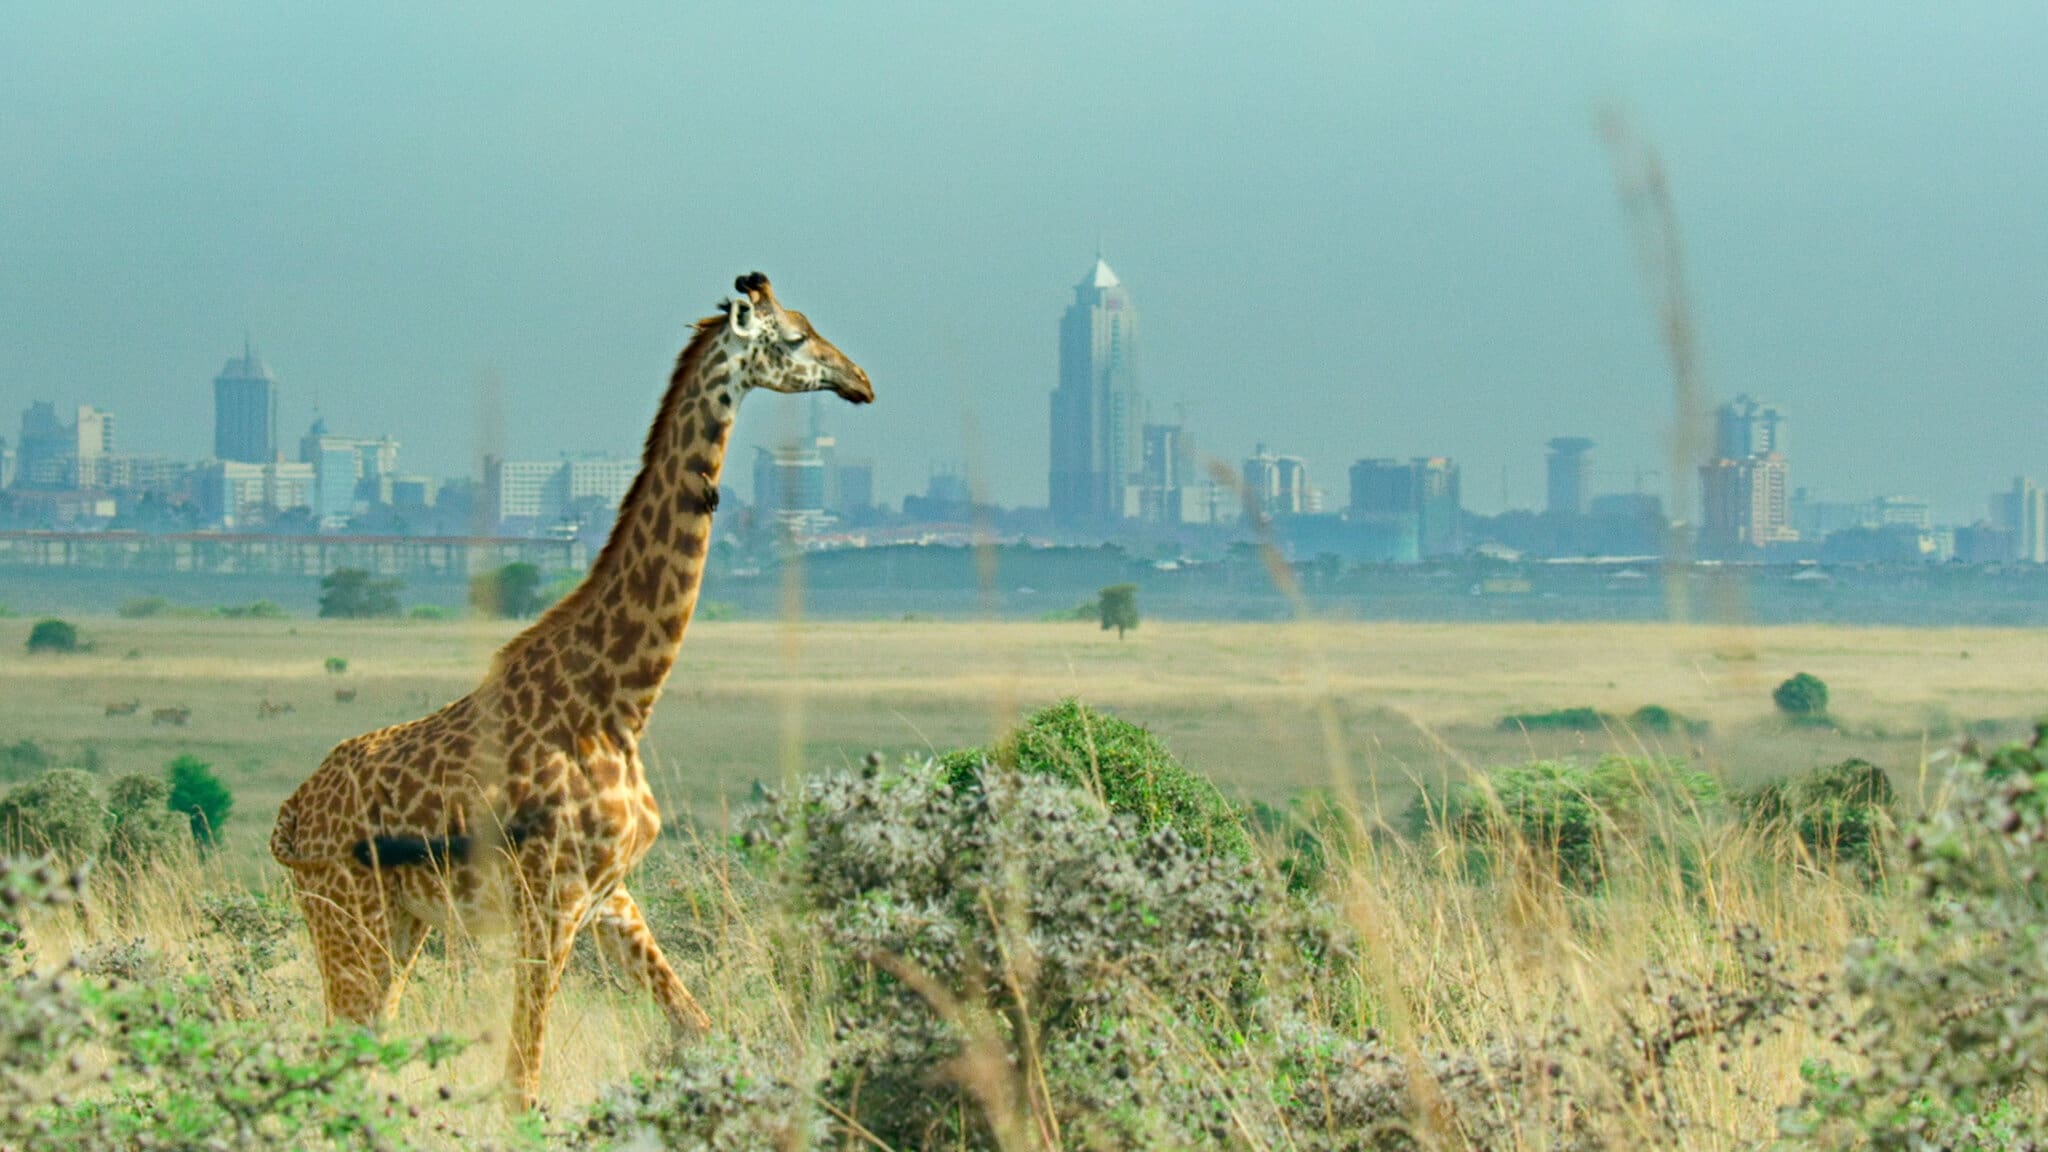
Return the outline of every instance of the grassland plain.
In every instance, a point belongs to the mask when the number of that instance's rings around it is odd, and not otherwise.
[[[1367,818],[1398,813],[1416,780],[1555,752],[1668,751],[1738,784],[1859,754],[1891,768],[1910,801],[1930,755],[1969,729],[2013,735],[2039,710],[2048,663],[2040,632],[1784,628],[1714,629],[1634,625],[1198,624],[1150,621],[1122,642],[1085,624],[705,622],[695,629],[648,741],[666,807],[716,830],[756,782],[856,761],[867,751],[915,752],[981,742],[1026,709],[1072,694],[1150,726],[1232,795],[1273,800],[1341,778],[1361,795]],[[278,880],[261,847],[276,805],[336,739],[419,713],[467,690],[515,624],[79,619],[89,653],[26,657],[27,620],[0,620],[0,745],[28,739],[107,778],[190,753],[215,762],[238,796],[225,854],[199,869],[172,869],[108,889],[92,918],[44,917],[33,928],[38,954],[155,955],[158,967],[226,973],[262,1018],[311,1029],[319,1024],[318,979],[294,916],[275,964],[251,979],[235,974],[247,942],[206,925],[208,900],[252,886],[278,896]],[[1625,1036],[1645,967],[1705,981],[1735,965],[1726,933],[1753,924],[1809,972],[1829,970],[1853,940],[1902,914],[1889,903],[1832,874],[1747,867],[1776,850],[1727,827],[1708,834],[1705,874],[1645,846],[1630,878],[1591,903],[1525,876],[1478,886],[1444,873],[1438,846],[1387,842],[1351,863],[1330,894],[1361,942],[1355,978],[1394,1039],[1472,1051],[1561,1017],[1593,1037]],[[828,982],[816,938],[752,876],[684,836],[649,860],[640,883],[685,979],[717,1013],[720,1037],[793,1076],[815,1074],[839,1023],[810,990]],[[449,1071],[408,1073],[396,1087],[419,1099],[448,1084],[450,1103],[427,1116],[473,1133],[498,1131],[492,1101],[504,1027],[502,940],[434,946],[399,1010],[397,1030],[485,1036]],[[1800,1089],[1801,1061],[1841,1054],[1820,1032],[1795,1027],[1721,1058],[1690,1056],[1673,1066],[1658,1102],[1617,1107],[1614,1122],[1654,1143],[1653,1109],[1684,1120],[1686,1147],[1754,1146]],[[599,964],[578,963],[555,1021],[546,1099],[563,1114],[664,1057],[662,1020],[643,996],[617,988]],[[1504,730],[1503,715],[1582,706],[1621,716],[1652,703],[1709,723],[1700,736]],[[1773,715],[1770,688],[1798,670],[1829,682],[1837,726],[1790,728]],[[1587,1090],[1622,1091],[1626,1074],[1588,1070]],[[190,708],[186,726],[151,723],[155,708]],[[1246,1135],[1243,1147],[1292,1146]],[[263,702],[292,709],[258,719]]]
[[[853,762],[870,750],[918,753],[985,741],[1024,711],[1070,694],[1149,726],[1232,796],[1273,800],[1333,781],[1398,806],[1419,780],[1526,755],[1641,750],[1691,756],[1738,784],[1857,754],[1887,767],[1909,787],[1927,748],[1972,727],[2014,734],[2032,714],[2048,671],[2048,647],[2039,631],[1863,629],[1829,627],[1689,628],[1639,624],[1191,623],[1151,621],[1122,641],[1087,624],[702,622],[694,628],[647,742],[664,810],[719,826],[731,802],[794,771]],[[338,739],[421,714],[468,690],[517,624],[115,618],[79,620],[90,653],[26,656],[27,620],[0,620],[0,733],[109,774],[154,770],[181,752],[212,761],[239,798],[228,858],[254,868],[274,809]],[[1710,723],[1699,737],[1614,731],[1539,733],[1502,729],[1506,714],[1585,705],[1622,716],[1652,703]],[[1789,730],[1772,714],[1771,686],[1801,670],[1830,684],[1838,728]],[[155,708],[189,708],[187,725],[152,722]],[[107,705],[141,701],[133,715],[108,716]],[[292,708],[259,720],[262,703]],[[330,656],[348,661],[343,674],[327,670]]]

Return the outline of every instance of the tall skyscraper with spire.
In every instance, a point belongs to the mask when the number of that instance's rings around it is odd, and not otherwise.
[[[1098,252],[1092,271],[1074,287],[1074,299],[1059,322],[1059,383],[1051,398],[1050,511],[1057,527],[1072,529],[1102,528],[1139,513],[1132,504],[1143,459],[1144,408],[1138,383],[1137,315],[1126,289]]]
[[[278,384],[265,365],[255,355],[246,338],[243,358],[229,359],[214,382],[215,424],[214,456],[217,460],[266,464],[278,461],[277,404]]]

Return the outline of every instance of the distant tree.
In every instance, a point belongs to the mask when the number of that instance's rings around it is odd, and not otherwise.
[[[76,652],[79,647],[77,632],[74,626],[67,622],[56,619],[44,619],[34,625],[27,641],[27,648],[30,653],[47,652]]]
[[[472,579],[470,590],[470,603],[484,614],[507,618],[522,618],[536,614],[547,602],[542,594],[542,574],[538,566],[523,562],[514,562],[490,572],[483,573]]]
[[[147,618],[161,615],[169,611],[171,607],[167,599],[159,595],[148,595],[123,601],[116,610],[118,616],[129,619]]]
[[[347,672],[349,665],[347,659],[336,656],[330,656],[325,659],[324,666],[327,673],[333,675],[341,675]]]
[[[1781,683],[1773,692],[1773,700],[1780,711],[1795,720],[1824,718],[1828,712],[1829,694],[1826,684],[1817,677],[1801,672]]]
[[[323,618],[358,618],[397,617],[401,610],[397,595],[403,583],[395,579],[378,580],[365,570],[353,568],[339,568],[322,578],[318,614]]]
[[[1115,629],[1121,641],[1127,630],[1138,627],[1140,618],[1137,603],[1137,585],[1127,583],[1104,587],[1099,594],[1100,625],[1103,630]]]
[[[210,765],[190,755],[181,755],[166,766],[166,780],[169,786],[168,805],[171,811],[185,816],[189,821],[192,836],[203,847],[211,847],[218,843],[222,828],[233,808],[233,798],[229,789],[212,771]]]

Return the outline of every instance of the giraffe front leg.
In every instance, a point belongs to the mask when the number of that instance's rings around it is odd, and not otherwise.
[[[611,962],[653,993],[678,1032],[693,1039],[709,1032],[710,1018],[681,981],[666,958],[637,905],[623,885],[618,886],[600,907],[593,921],[596,940]]]
[[[519,899],[518,934],[511,1041],[507,1062],[508,1104],[516,1114],[532,1110],[538,1103],[547,1018],[572,949],[575,932],[588,902],[578,901],[578,907],[557,908],[540,895]]]

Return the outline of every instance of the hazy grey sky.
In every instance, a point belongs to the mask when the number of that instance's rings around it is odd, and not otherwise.
[[[319,405],[335,431],[400,434],[408,468],[468,472],[480,447],[480,381],[501,382],[503,447],[514,455],[635,448],[685,328],[740,272],[757,267],[872,373],[880,402],[831,417],[849,450],[877,458],[883,495],[921,486],[929,461],[968,464],[1003,502],[1043,502],[1055,323],[1100,236],[1142,313],[1145,391],[1160,416],[1181,406],[1201,448],[1235,460],[1257,441],[1302,455],[1340,504],[1346,465],[1360,455],[1454,454],[1474,508],[1540,499],[1541,440],[1568,433],[1596,438],[1602,489],[1664,468],[1670,382],[1594,113],[1619,106],[1670,170],[1713,391],[1765,394],[1789,411],[1794,481],[1838,498],[1912,492],[1967,520],[2018,471],[2048,476],[2048,70],[2048,5],[1835,3],[1334,4],[960,4],[485,5],[15,2],[0,35],[0,425],[9,439],[28,399],[112,407],[124,449],[198,457],[210,448],[210,380],[249,330],[283,383],[290,440]],[[799,405],[763,395],[743,415],[743,442],[770,437]]]

